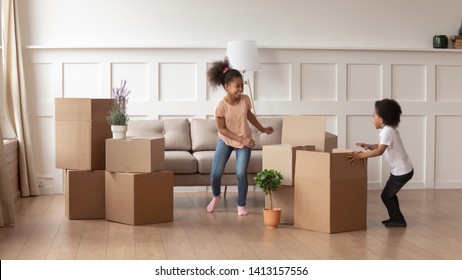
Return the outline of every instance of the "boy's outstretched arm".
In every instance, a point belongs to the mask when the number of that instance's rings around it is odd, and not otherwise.
[[[364,152],[358,152],[348,153],[347,156],[350,162],[354,164],[356,160],[373,157],[381,156],[384,152],[388,146],[386,145],[380,144],[375,144],[373,145],[368,145],[372,148],[372,147],[376,149],[371,149],[370,149]]]
[[[378,144],[372,144],[360,143],[356,143],[356,145],[365,149],[366,150],[373,150],[378,148]]]

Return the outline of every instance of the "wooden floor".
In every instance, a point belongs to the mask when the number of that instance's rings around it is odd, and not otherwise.
[[[368,195],[368,230],[334,234],[320,233],[299,229],[286,225],[274,230],[266,229],[263,225],[261,211],[264,200],[262,193],[249,191],[247,208],[251,214],[245,218],[237,216],[235,207],[236,193],[228,193],[227,199],[223,201],[215,214],[206,213],[205,208],[211,197],[211,193],[175,193],[174,222],[142,226],[132,226],[100,220],[68,220],[64,215],[64,195],[44,195],[37,197],[20,199],[16,206],[17,225],[0,228],[0,259],[19,259],[23,260],[36,259],[199,259],[318,259],[326,260],[345,259],[409,259],[413,260],[462,259],[462,189],[458,190],[402,190],[399,194],[402,210],[408,222],[408,228],[386,228],[379,222],[386,217],[386,211],[379,198],[379,191],[371,190]]]

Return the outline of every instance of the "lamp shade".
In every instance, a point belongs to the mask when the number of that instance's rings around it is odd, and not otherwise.
[[[257,45],[255,41],[230,41],[227,45],[227,56],[229,60],[231,68],[238,70],[242,72],[257,70],[261,69],[260,61],[259,56]]]

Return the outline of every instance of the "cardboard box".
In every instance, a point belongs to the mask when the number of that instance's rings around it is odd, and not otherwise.
[[[167,171],[162,171],[151,173],[112,173],[106,171],[106,219],[108,220],[131,225],[138,225],[165,222],[173,221],[173,172]]]
[[[113,99],[68,98],[55,98],[55,130],[56,168],[80,170],[105,170],[105,140],[112,137],[110,125],[106,122],[106,115],[112,107]]]
[[[55,123],[56,133],[56,168],[80,170],[105,170],[105,139],[112,137],[112,136],[109,124],[106,122],[89,122],[67,121],[58,121]]]
[[[106,121],[106,117],[108,113],[111,109],[113,105],[113,99],[103,99],[81,98],[55,98],[55,121],[81,121],[85,122],[96,121]]]
[[[272,196],[273,204],[273,208],[281,208],[281,224],[294,224],[294,186],[285,186],[281,185],[279,189],[275,192],[273,192]],[[265,196],[265,208],[270,208],[270,200],[269,196]]]
[[[106,171],[113,172],[147,173],[163,170],[165,165],[165,160],[164,156],[165,150],[164,138],[132,138],[128,139],[106,139]]]
[[[74,170],[66,170],[65,187],[65,215],[70,219],[105,219],[105,171],[103,170],[86,171]]]
[[[336,148],[332,150],[332,153],[346,153],[359,152],[358,150],[345,148]]]
[[[296,162],[294,197],[294,227],[329,233],[366,229],[367,203],[367,161],[358,161],[353,165],[349,163],[345,153],[332,153],[305,151],[297,151]]]
[[[262,147],[262,169],[273,169],[282,173],[283,179],[281,183],[283,185],[289,186],[293,186],[293,181],[295,169],[296,150],[310,150],[314,152],[315,146],[301,146],[287,145],[281,144],[279,145],[266,145]]]
[[[322,152],[331,152],[333,148],[337,148],[338,142],[337,136],[325,131],[326,118],[323,116],[284,116],[283,119],[282,135],[281,144],[287,144],[300,146],[301,145],[315,145],[315,150]]]

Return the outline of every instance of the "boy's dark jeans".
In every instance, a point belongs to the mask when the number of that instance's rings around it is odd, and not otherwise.
[[[398,176],[391,174],[381,194],[381,198],[387,209],[391,221],[396,222],[405,222],[404,217],[400,210],[397,194],[401,189],[413,176],[415,170],[413,170],[407,174]]]

